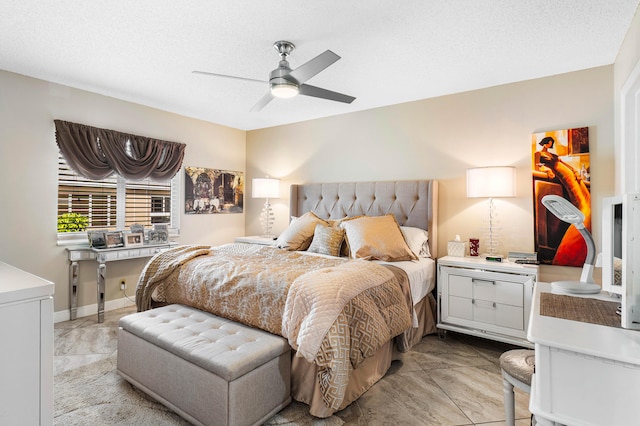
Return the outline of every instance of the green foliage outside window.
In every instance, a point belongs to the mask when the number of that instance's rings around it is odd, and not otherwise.
[[[65,213],[58,216],[58,223],[57,228],[59,233],[68,232],[81,232],[85,231],[88,225],[88,219],[87,217],[77,213]]]

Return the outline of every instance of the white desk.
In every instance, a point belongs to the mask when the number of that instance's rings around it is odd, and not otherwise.
[[[0,261],[0,425],[53,425],[53,360],[54,348],[53,303],[54,285],[50,282]]]
[[[125,247],[106,249],[100,249],[92,248],[87,245],[81,246],[68,247],[69,273],[70,315],[71,320],[76,319],[77,313],[78,269],[79,267],[78,262],[84,260],[95,260],[98,262],[97,271],[97,289],[98,323],[104,322],[105,287],[106,279],[106,263],[112,261],[151,257],[157,253],[176,245],[175,243],[166,243],[168,244],[150,245],[146,245],[138,247]]]
[[[535,287],[528,332],[528,339],[535,344],[535,372],[532,382],[529,410],[539,419],[541,424],[553,422],[569,425],[625,425],[640,424],[640,331],[605,326],[540,315],[540,292],[551,292],[550,284],[538,282]],[[601,293],[598,298],[611,300]]]

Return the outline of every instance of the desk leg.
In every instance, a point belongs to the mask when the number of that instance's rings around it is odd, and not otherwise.
[[[97,269],[97,294],[98,316],[98,323],[102,323],[104,320],[105,294],[106,272],[106,264],[100,262]]]
[[[78,272],[79,266],[77,261],[71,261],[69,271],[69,280],[70,314],[70,319],[75,320],[77,316],[77,301],[78,279]]]

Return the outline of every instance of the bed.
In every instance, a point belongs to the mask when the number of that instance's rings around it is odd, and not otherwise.
[[[309,405],[311,414],[317,417],[328,417],[353,402],[383,376],[399,353],[407,351],[425,335],[435,332],[435,260],[437,253],[437,180],[340,183],[317,183],[291,186],[290,209],[292,221],[278,239],[278,247],[237,244],[217,246],[180,246],[152,258],[143,271],[135,294],[139,311],[161,304],[178,303],[187,305],[286,337],[294,350],[291,384],[293,398]]]

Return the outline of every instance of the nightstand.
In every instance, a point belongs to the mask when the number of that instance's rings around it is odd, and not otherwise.
[[[455,257],[447,256],[437,260],[438,268],[437,286],[438,302],[438,310],[437,327],[442,330],[449,330],[526,347],[533,347],[526,337],[534,285],[538,276],[538,265],[524,265],[508,262],[492,262],[479,257]]]
[[[255,244],[261,245],[276,246],[276,240],[270,237],[256,236],[245,236],[243,237],[236,237],[235,240],[236,243],[240,243]]]

